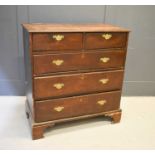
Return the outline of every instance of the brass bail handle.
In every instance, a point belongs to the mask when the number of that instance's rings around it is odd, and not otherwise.
[[[60,112],[65,108],[62,106],[57,106],[59,107],[55,107],[54,110],[58,112]]]
[[[112,38],[112,34],[107,33],[103,33],[105,34],[102,34],[102,38],[106,39],[104,40],[110,40],[108,39]]]
[[[64,39],[64,35],[58,34],[57,35],[53,35],[52,38],[57,41],[60,41]]]
[[[59,90],[60,88],[61,90],[64,86],[64,83],[56,83],[52,86]]]
[[[63,64],[64,62],[64,60],[58,59],[54,60],[51,62],[57,66],[59,66]]]
[[[101,57],[100,60],[102,63],[106,63],[110,61],[110,58],[108,57]]]
[[[104,100],[100,100],[96,102],[98,103],[97,104],[101,106],[102,106],[108,101]]]
[[[100,79],[99,82],[101,82],[102,84],[106,84],[110,81],[109,80],[108,78],[102,78],[104,79]]]

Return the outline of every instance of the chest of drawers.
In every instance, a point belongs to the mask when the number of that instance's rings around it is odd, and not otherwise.
[[[121,115],[120,102],[124,71],[125,61],[127,49],[128,36],[129,32],[127,29],[117,27],[109,25],[99,24],[81,24],[76,25],[72,24],[23,24],[24,50],[25,57],[26,83],[26,94],[27,98],[26,105],[26,113],[31,129],[33,139],[42,138],[45,129],[58,123],[80,119],[99,116],[106,116],[110,117],[115,124],[120,121]]]

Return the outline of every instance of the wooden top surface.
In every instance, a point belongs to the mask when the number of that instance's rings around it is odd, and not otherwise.
[[[44,23],[33,23],[31,24],[22,24],[25,29],[29,32],[129,32],[129,30],[124,28],[119,27],[105,24],[54,24],[48,23],[50,24]]]

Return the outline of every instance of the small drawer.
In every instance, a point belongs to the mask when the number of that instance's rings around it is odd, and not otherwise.
[[[124,70],[117,70],[115,71],[93,72],[87,73],[70,74],[41,77],[36,77],[34,80],[34,96],[36,100],[51,98],[62,97],[75,95],[79,95],[89,93],[101,92],[106,91],[117,90],[121,89],[122,85],[123,77]]]
[[[85,44],[85,49],[96,49],[113,48],[118,48],[125,47],[127,42],[127,33],[109,32],[105,33],[105,32],[101,33],[86,33],[85,37],[85,41],[84,46]]]
[[[56,99],[41,101],[39,101],[35,102],[35,122],[50,121],[54,120],[67,118],[71,117],[75,117],[85,115],[94,114],[109,111],[118,110],[121,96],[121,92],[119,91],[115,91],[111,92],[101,93],[96,94],[86,95],[73,97]]]
[[[34,55],[34,75],[39,75],[51,73],[55,72],[72,71],[79,70],[98,69],[113,68],[117,68],[124,67],[126,52],[123,50],[104,50],[104,51],[84,52],[76,53],[56,54],[50,54],[38,55]]]
[[[82,33],[35,33],[37,34],[33,34],[33,50],[36,51],[44,52],[50,50],[78,50],[82,49],[82,45],[83,37]]]

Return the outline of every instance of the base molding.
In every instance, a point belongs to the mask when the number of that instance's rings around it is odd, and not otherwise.
[[[35,123],[32,116],[29,106],[28,102],[26,101],[25,105],[26,107],[26,116],[29,122],[30,127],[32,136],[33,141],[34,140],[39,139],[44,137],[44,133],[45,129],[46,129],[53,126],[58,123],[70,121],[75,120],[77,120],[89,118],[100,116],[109,117],[111,118],[112,123],[116,123],[120,122],[121,116],[121,109],[113,111],[105,112],[94,114],[87,115],[75,117],[62,119],[50,121],[38,123]]]

